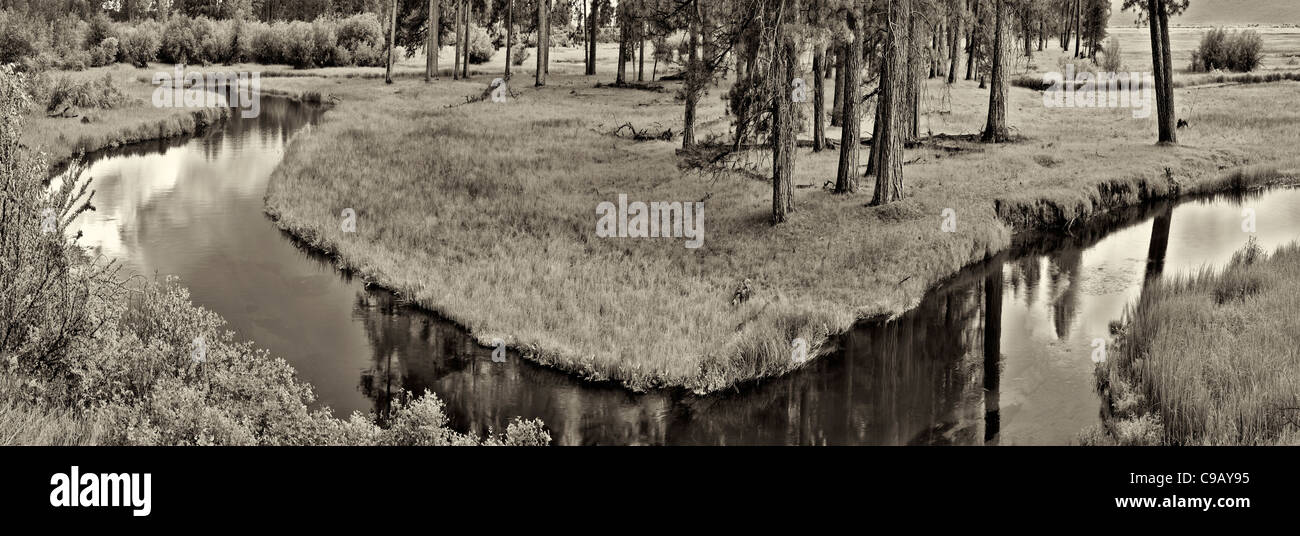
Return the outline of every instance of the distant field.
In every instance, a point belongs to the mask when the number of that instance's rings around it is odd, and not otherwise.
[[[1260,70],[1300,70],[1300,28],[1235,28],[1239,31],[1249,29],[1259,33],[1263,39],[1264,47],[1264,59]],[[1146,71],[1151,70],[1150,35],[1148,28],[1112,27],[1108,32],[1120,40],[1124,67],[1129,70]],[[1202,37],[1210,28],[1171,28],[1170,37],[1172,48],[1173,67],[1175,71],[1185,71],[1189,66],[1192,53],[1198,45]]]

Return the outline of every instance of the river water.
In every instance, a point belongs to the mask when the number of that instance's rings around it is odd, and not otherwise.
[[[1205,265],[1220,266],[1253,235],[1267,251],[1300,237],[1300,190],[1283,189],[1241,197],[1223,196],[1130,209],[1067,235],[1021,236],[1013,250],[966,269],[933,289],[917,308],[894,320],[863,322],[834,341],[838,350],[790,374],[702,398],[676,389],[637,394],[612,385],[590,383],[532,364],[511,353],[505,363],[493,363],[490,349],[477,346],[461,328],[432,314],[401,306],[386,292],[365,287],[276,228],[262,210],[267,181],[293,135],[309,132],[322,110],[280,98],[264,97],[259,118],[234,120],[192,139],[148,143],[96,153],[84,173],[92,177],[97,210],[81,216],[82,244],[123,262],[130,271],[148,277],[177,275],[195,302],[223,316],[240,339],[249,339],[292,364],[336,415],[371,411],[384,415],[394,392],[433,390],[445,403],[454,428],[465,432],[502,431],[514,416],[543,419],[557,444],[1070,444],[1082,429],[1099,422],[1099,400],[1092,385],[1094,343],[1137,297],[1147,277],[1172,277]],[[1242,231],[1246,208],[1255,211],[1255,233]]]

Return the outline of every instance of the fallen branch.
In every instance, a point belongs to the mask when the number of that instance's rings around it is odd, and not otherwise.
[[[616,137],[622,137],[638,141],[673,141],[674,134],[671,128],[666,129],[658,133],[654,133],[648,129],[637,130],[632,123],[628,122],[620,126],[610,133],[612,135]],[[625,130],[631,135],[629,137],[623,134]]]
[[[469,104],[491,100],[493,92],[497,89],[499,79],[495,79],[490,85],[479,94],[464,97],[464,102],[453,104],[445,105],[444,108],[452,108]],[[510,90],[508,85],[506,85],[506,95],[511,99],[517,98],[520,94]],[[502,81],[501,85],[506,84]]]

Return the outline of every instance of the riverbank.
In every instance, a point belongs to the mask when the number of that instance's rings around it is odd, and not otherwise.
[[[1218,271],[1204,270],[1184,277],[1148,283],[1139,301],[1127,309],[1125,321],[1108,350],[1108,359],[1097,367],[1097,388],[1102,397],[1103,428],[1084,433],[1084,443],[1136,445],[1251,445],[1298,444],[1300,435],[1296,405],[1300,397],[1300,364],[1296,350],[1300,345],[1300,320],[1293,312],[1300,297],[1300,245],[1293,244],[1268,255],[1252,244],[1235,255],[1229,265]]]
[[[382,416],[355,412],[343,419],[335,418],[327,407],[313,407],[315,391],[288,363],[237,337],[221,317],[191,302],[188,292],[171,277],[156,281],[111,269],[103,257],[86,254],[84,234],[75,231],[74,209],[86,200],[72,180],[50,187],[45,157],[19,146],[31,115],[19,116],[24,88],[19,76],[0,71],[0,110],[5,128],[0,135],[0,152],[12,158],[3,189],[17,207],[66,206],[53,221],[53,233],[30,211],[6,210],[0,228],[7,230],[0,282],[4,296],[24,296],[23,306],[0,310],[0,328],[9,335],[0,348],[0,444],[123,445],[545,445],[551,440],[541,421],[517,419],[485,434],[456,432],[436,394],[398,391]],[[91,179],[79,174],[81,184]]]
[[[682,109],[670,86],[664,93],[592,87],[612,80],[576,75],[562,58],[577,51],[558,51],[548,87],[535,89],[520,76],[507,103],[464,101],[482,91],[495,74],[480,74],[470,81],[423,83],[416,72],[400,73],[393,85],[342,73],[267,79],[270,87],[327,92],[342,100],[309,135],[295,141],[268,187],[267,210],[283,229],[335,257],[338,264],[468,328],[482,345],[499,337],[531,360],[594,380],[614,381],[635,390],[674,386],[705,393],[793,370],[792,340],[804,338],[813,357],[831,350],[825,343],[863,318],[896,315],[914,306],[930,287],[966,265],[1005,250],[1017,230],[1066,228],[1103,211],[1184,194],[1243,189],[1296,180],[1293,156],[1269,140],[1300,137],[1296,113],[1284,105],[1299,86],[1293,82],[1179,91],[1180,102],[1197,101],[1177,147],[1156,147],[1154,120],[1134,120],[1129,109],[1045,109],[1038,92],[1012,87],[1009,120],[1021,141],[993,147],[968,141],[983,123],[988,94],[970,82],[927,84],[926,142],[906,152],[907,200],[884,207],[867,207],[868,193],[835,197],[820,187],[835,176],[836,152],[797,152],[794,218],[780,227],[766,225],[771,185],[742,174],[703,177],[680,172],[675,141],[634,141],[613,134],[619,125],[678,129]],[[621,194],[633,201],[706,201],[704,246],[688,250],[681,240],[597,238],[595,207]],[[702,137],[727,132],[722,87],[703,100],[700,110]],[[769,157],[758,151],[750,158],[755,176],[766,176]],[[733,293],[748,279],[749,300],[733,306]],[[942,232],[945,210],[956,215],[956,232]],[[344,210],[355,212],[355,232],[342,231]]]
[[[991,147],[968,140],[981,127],[988,94],[965,81],[952,87],[930,82],[922,128],[931,136],[907,153],[908,200],[884,208],[865,207],[868,195],[832,196],[819,187],[834,176],[837,153],[800,150],[796,170],[796,217],[777,229],[763,223],[770,193],[765,182],[739,176],[715,178],[684,175],[677,169],[676,141],[636,142],[611,134],[620,124],[679,128],[681,105],[671,93],[592,87],[596,80],[568,72],[581,62],[563,62],[566,51],[559,51],[549,87],[539,90],[519,76],[509,103],[464,102],[480,93],[494,74],[480,71],[472,80],[422,83],[418,57],[399,66],[391,87],[370,76],[375,69],[268,71],[262,83],[268,93],[337,104],[311,135],[294,142],[267,190],[267,211],[283,229],[335,257],[338,264],[468,328],[482,345],[499,337],[534,361],[594,380],[613,380],[635,390],[677,386],[704,393],[793,370],[792,340],[804,338],[813,357],[831,350],[825,343],[864,317],[896,315],[914,306],[930,287],[963,267],[1005,249],[1016,231],[1066,228],[1100,212],[1182,194],[1240,189],[1294,180],[1296,164],[1260,164],[1290,157],[1265,141],[1298,134],[1294,114],[1281,105],[1297,83],[1187,90],[1178,97],[1200,100],[1178,147],[1155,147],[1152,121],[1132,119],[1129,109],[1045,109],[1037,92],[1013,87],[1010,118],[1022,141]],[[707,201],[704,247],[687,250],[680,240],[605,239],[594,236],[595,206],[623,194],[635,201]],[[726,133],[727,121],[722,101],[710,96],[701,103],[701,135]],[[340,213],[349,207],[357,213],[356,233],[342,233]],[[733,307],[733,291],[749,279],[752,298]],[[951,207],[957,220],[955,232],[942,233],[943,211]],[[753,154],[754,173],[765,175],[768,156]],[[237,65],[222,70],[262,70],[267,66]],[[1270,110],[1268,116],[1251,117],[1240,110]]]
[[[165,68],[139,69],[122,63],[76,72],[63,71],[50,73],[51,78],[67,77],[75,83],[111,77],[113,85],[124,97],[123,102],[114,108],[75,108],[75,117],[51,117],[44,112],[44,103],[38,103],[27,116],[27,128],[21,141],[24,145],[44,151],[49,162],[57,168],[64,166],[76,155],[136,143],[191,135],[227,120],[230,110],[224,107],[198,108],[161,108],[153,106],[151,98],[156,87],[150,83],[150,75]]]

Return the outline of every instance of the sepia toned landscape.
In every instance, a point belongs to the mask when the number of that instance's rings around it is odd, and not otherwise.
[[[1300,301],[1300,157],[1300,7],[1287,2],[1047,0],[613,0],[52,1],[0,0],[0,176],[4,190],[0,324],[0,445],[1274,445],[1300,442],[1300,325],[1291,311]]]

